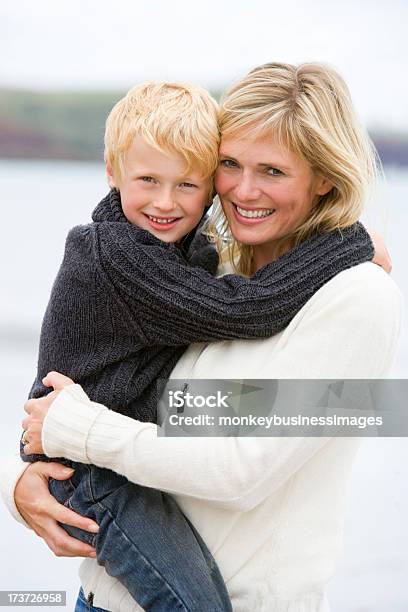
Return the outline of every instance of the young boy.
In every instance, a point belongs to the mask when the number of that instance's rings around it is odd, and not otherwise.
[[[280,260],[278,268],[271,263],[250,279],[234,276],[214,279],[218,259],[214,250],[200,233],[193,234],[212,198],[212,178],[217,165],[219,137],[216,104],[207,92],[197,87],[162,83],[148,83],[132,89],[112,110],[107,120],[105,140],[105,163],[111,191],[94,210],[92,224],[75,227],[68,235],[64,258],[54,285],[42,327],[37,375],[30,397],[40,397],[48,392],[41,381],[50,370],[60,371],[82,385],[91,398],[125,415],[144,421],[156,421],[157,396],[156,379],[166,378],[189,343],[227,339],[267,337],[283,329],[317,289],[344,268],[373,258],[372,245],[364,231],[345,231],[342,238],[334,234],[312,238]],[[50,489],[57,499],[77,512],[96,520],[100,527],[97,536],[64,525],[66,531],[96,547],[98,562],[113,576],[117,577],[145,610],[232,610],[221,575],[203,541],[169,495],[133,484],[109,470],[61,460],[76,469],[69,481],[50,481]],[[43,455],[24,455],[24,460],[44,460]],[[331,261],[326,265],[328,249]]]

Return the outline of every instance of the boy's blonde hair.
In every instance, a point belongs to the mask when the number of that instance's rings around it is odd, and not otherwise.
[[[136,135],[142,136],[148,144],[168,155],[180,157],[186,164],[186,172],[197,169],[204,178],[212,176],[218,164],[219,130],[218,125],[218,105],[209,93],[199,86],[184,84],[160,82],[146,82],[131,89],[113,108],[106,121],[105,140],[105,162],[110,165],[114,176],[119,182],[123,174],[123,166],[126,154]]]
[[[265,137],[272,135],[285,147],[299,155],[309,163],[314,171],[331,182],[334,186],[326,195],[320,196],[308,219],[288,237],[294,247],[315,232],[321,233],[348,227],[359,219],[371,185],[378,174],[379,164],[375,150],[367,134],[358,122],[346,84],[336,71],[330,67],[317,63],[308,63],[297,66],[288,64],[272,63],[257,67],[228,91],[221,102],[220,115],[220,127],[222,136],[236,136],[245,135]],[[221,232],[229,244],[230,258],[237,262],[235,270],[249,275],[252,257],[252,246],[237,243],[230,234],[222,210],[219,205],[208,228],[209,234],[215,236]]]

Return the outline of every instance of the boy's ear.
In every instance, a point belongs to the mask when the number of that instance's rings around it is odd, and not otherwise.
[[[105,164],[106,170],[106,176],[107,174],[108,183],[111,188],[115,188],[117,187],[116,182],[114,178],[112,168],[109,162],[106,162],[106,166]]]

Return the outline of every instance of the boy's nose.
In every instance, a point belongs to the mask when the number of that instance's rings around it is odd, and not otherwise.
[[[176,202],[174,201],[173,194],[171,193],[166,193],[157,198],[156,202],[155,203],[155,207],[159,210],[163,212],[169,212],[173,211],[176,207]]]

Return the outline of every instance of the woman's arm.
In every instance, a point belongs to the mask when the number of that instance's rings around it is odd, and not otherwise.
[[[157,438],[157,428],[154,424],[141,423],[118,414],[90,401],[77,384],[62,391],[52,405],[44,421],[43,446],[49,456],[61,456],[111,469],[139,484],[205,500],[212,503],[237,510],[248,510],[280,486],[327,442],[321,438]],[[401,296],[392,281],[376,266],[367,264],[337,277],[316,295],[280,341],[281,349],[274,351],[268,364],[261,364],[263,378],[377,378],[385,375],[394,354],[401,310]]]
[[[29,464],[22,461],[19,455],[11,455],[7,457],[3,457],[0,466],[0,493],[6,507],[15,520],[26,526],[27,525],[16,507],[14,495],[15,488],[19,480],[27,469]]]
[[[181,439],[157,437],[157,426],[150,423],[142,423],[109,410],[102,405],[91,402],[79,385],[72,385],[66,387],[51,404],[49,396],[38,400],[28,400],[29,412],[45,405],[51,405],[45,416],[43,431],[43,445],[47,437],[53,438],[54,444],[61,437],[60,426],[64,427],[64,455],[85,463],[91,463],[112,469],[135,483],[171,493],[192,496],[222,507],[245,511],[258,503],[264,497],[279,486],[308,459],[327,443],[327,438],[185,438]],[[53,456],[52,445],[43,446],[47,455]],[[34,452],[29,444],[26,452]],[[86,439],[92,437],[90,448]]]
[[[72,471],[58,463],[50,463],[38,462],[34,464],[23,463],[19,457],[11,457],[7,463],[2,465],[1,486],[1,492],[7,507],[14,518],[28,527],[34,530],[37,535],[41,536],[52,551],[58,556],[71,556],[96,557],[95,551],[92,547],[70,536],[59,526],[58,522],[77,527],[94,533],[98,531],[98,525],[88,518],[84,518],[57,502],[50,493],[48,487],[48,481],[50,477],[61,480],[67,479],[72,475]]]

